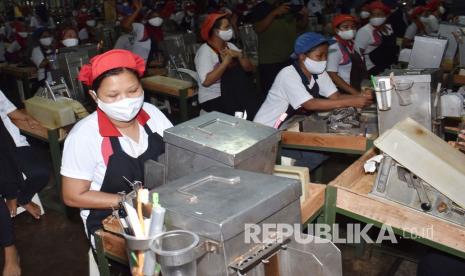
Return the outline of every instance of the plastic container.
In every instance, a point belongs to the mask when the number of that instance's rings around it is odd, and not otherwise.
[[[174,230],[157,235],[154,239],[150,247],[157,254],[161,270],[163,276],[197,276],[197,265],[196,258],[197,260],[196,248],[199,242],[199,238],[198,235],[192,232],[183,230]]]
[[[399,105],[403,106],[407,106],[411,104],[412,104],[412,94],[411,89],[414,83],[413,81],[409,80],[405,80],[401,81],[396,81],[395,84],[395,88],[398,96],[399,104]]]

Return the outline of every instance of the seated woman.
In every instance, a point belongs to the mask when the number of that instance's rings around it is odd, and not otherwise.
[[[402,43],[402,48],[412,48],[413,46],[414,39],[416,35],[423,35],[427,34],[426,29],[425,23],[427,22],[427,9],[422,6],[418,6],[413,9],[410,15],[411,23],[407,28],[404,35]]]
[[[172,126],[168,119],[154,106],[148,103],[144,103],[144,92],[139,78],[143,75],[145,68],[144,59],[126,50],[112,50],[91,58],[90,63],[83,66],[79,74],[79,79],[90,89],[89,93],[98,105],[97,110],[77,123],[70,132],[65,142],[63,153],[61,172],[63,187],[63,199],[66,204],[72,207],[81,208],[81,214],[87,234],[91,240],[94,232],[102,226],[100,221],[111,214],[112,208],[118,207],[124,197],[119,192],[130,192],[131,188],[124,179],[144,181],[144,163],[148,160],[156,160],[164,152],[163,131]]]
[[[233,43],[227,42],[233,38],[233,32],[230,21],[226,14],[214,13],[208,15],[201,27],[201,38],[206,41],[198,50],[195,57],[195,66],[200,79],[199,88],[199,101],[202,109],[208,112],[213,111],[217,111],[232,115],[237,111],[247,111],[248,117],[252,119],[256,113],[260,103],[259,99],[254,90],[253,79],[249,73],[253,71],[254,67],[243,51],[239,50]]]
[[[345,95],[340,93],[325,70],[329,45],[335,42],[324,38],[321,34],[309,32],[301,35],[296,39],[293,56],[294,60],[293,64],[282,69],[278,74],[265,100],[254,119],[254,121],[272,127],[278,128],[284,119],[284,117],[289,118],[296,114],[301,108],[305,111],[327,111],[339,108],[348,107],[354,107],[361,108],[370,105],[372,101],[372,95]],[[326,157],[318,153],[293,150],[283,150],[281,155],[297,159],[296,166],[305,166],[313,169],[319,165]]]
[[[354,40],[357,28],[357,19],[351,15],[341,14],[334,17],[332,22],[332,26],[335,33],[335,38],[337,42],[329,47],[328,61],[326,70],[331,78],[341,92],[354,95],[361,95],[361,81],[368,78],[365,62],[359,48],[355,43]],[[371,93],[370,90],[365,93]]]
[[[52,66],[51,61],[53,61],[56,53],[55,47],[53,43],[54,39],[52,32],[46,29],[42,29],[37,31],[36,32],[36,40],[38,40],[38,46],[34,47],[31,54],[30,60],[35,64],[38,69],[37,73],[37,77],[40,85],[44,84],[46,80],[51,81],[50,67]]]
[[[63,29],[61,33],[61,42],[62,46],[67,47],[73,47],[78,45],[79,44],[79,40],[77,30],[72,27],[67,27]]]
[[[19,129],[13,122],[22,121],[26,122],[31,128],[38,127],[39,123],[34,119],[25,113],[19,110],[6,98],[4,94],[0,91],[0,112],[1,120],[8,132],[6,142],[11,141],[14,143],[13,152],[13,158],[9,159],[9,163],[13,163],[21,172],[19,184],[8,189],[2,194],[7,201],[8,207],[12,216],[16,216],[16,210],[18,205],[24,207],[26,211],[30,213],[34,218],[39,219],[41,211],[38,205],[31,201],[33,196],[44,188],[48,183],[50,172],[50,168],[46,161],[30,146],[25,137],[21,135]],[[1,139],[2,143],[6,140]]]
[[[356,35],[355,42],[363,54],[368,72],[371,75],[377,75],[382,72],[396,62],[398,51],[399,50],[396,44],[396,37],[390,24],[386,24],[386,18],[390,13],[391,9],[380,1],[374,1],[367,6],[370,12],[370,18],[369,23],[359,29]]]

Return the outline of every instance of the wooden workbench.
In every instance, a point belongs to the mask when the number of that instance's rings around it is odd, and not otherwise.
[[[383,224],[391,226],[395,233],[404,237],[412,238],[416,237],[414,240],[437,249],[460,257],[465,259],[465,227],[455,224],[446,221],[391,201],[378,198],[369,195],[375,182],[376,174],[365,174],[363,168],[364,162],[376,154],[373,148],[355,162],[327,186],[324,211],[325,224],[333,225],[335,221],[335,214],[339,213],[365,223],[370,223],[378,227]]]
[[[144,90],[150,93],[158,94],[170,97],[174,97],[179,101],[180,115],[180,122],[188,121],[188,109],[187,100],[197,95],[197,92],[195,88],[193,83],[186,81],[168,77],[158,75],[144,78],[141,81]]]

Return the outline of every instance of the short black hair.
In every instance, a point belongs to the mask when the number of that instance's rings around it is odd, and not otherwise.
[[[101,74],[93,81],[92,86],[92,90],[95,91],[96,94],[103,80],[108,77],[118,75],[126,71],[131,72],[138,80],[140,79],[138,74],[136,70],[129,68],[124,67],[120,67],[118,68],[114,68],[106,71]]]
[[[219,29],[221,27],[221,23],[222,19],[227,19],[229,22],[229,18],[225,16],[221,16],[223,17],[218,18],[214,23],[212,27],[209,32],[209,37],[211,37],[212,36],[215,29]]]

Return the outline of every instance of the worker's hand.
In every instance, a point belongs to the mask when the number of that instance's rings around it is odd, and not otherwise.
[[[8,199],[6,200],[6,204],[9,210],[10,214],[11,217],[15,217],[17,214],[17,200],[16,198],[14,199]]]
[[[133,6],[135,10],[140,11],[142,7],[142,3],[141,0],[133,0]]]
[[[354,96],[351,100],[351,106],[357,108],[362,108],[368,106],[372,104],[372,100],[367,97],[363,96]]]
[[[230,49],[224,49],[220,51],[220,55],[223,63],[227,64],[231,63],[231,62],[233,58],[232,53],[231,55]]]
[[[373,92],[373,89],[369,88],[365,88],[361,91],[361,95],[370,99],[371,100],[373,100],[374,99],[373,94],[374,90]]]
[[[273,10],[272,13],[274,17],[280,16],[288,13],[290,8],[288,3],[284,3],[286,4],[283,4]]]
[[[227,50],[229,55],[230,55],[234,58],[242,58],[242,56],[243,56],[241,51],[238,51],[230,49],[225,49]]]

